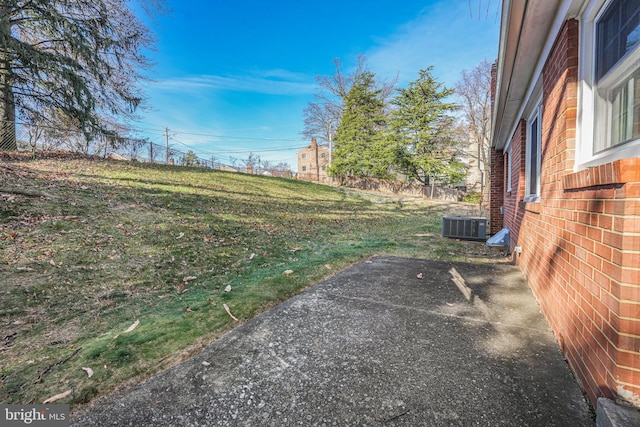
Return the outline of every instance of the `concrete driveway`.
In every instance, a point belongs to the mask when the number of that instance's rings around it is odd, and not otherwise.
[[[375,257],[340,272],[295,297],[245,323],[207,347],[201,354],[71,418],[75,426],[115,425],[120,426],[394,426],[591,426],[595,424],[586,402],[565,363],[552,334],[519,270],[513,266],[455,263],[388,257]]]

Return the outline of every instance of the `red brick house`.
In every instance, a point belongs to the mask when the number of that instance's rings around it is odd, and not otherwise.
[[[510,228],[510,248],[515,261],[523,271],[569,363],[594,405],[598,397],[617,399],[640,407],[640,0],[503,0],[499,52],[494,74],[491,189],[491,232],[495,233],[505,226]]]

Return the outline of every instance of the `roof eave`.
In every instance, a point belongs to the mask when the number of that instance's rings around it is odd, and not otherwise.
[[[491,145],[497,149],[503,149],[510,139],[523,105],[527,101],[526,97],[529,89],[534,83],[533,78],[539,64],[541,54],[549,36],[549,32],[555,20],[561,1],[505,0],[503,4],[500,34],[499,54],[497,63],[496,86],[494,112],[492,119],[492,128]]]

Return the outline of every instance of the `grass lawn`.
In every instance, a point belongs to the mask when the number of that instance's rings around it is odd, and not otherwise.
[[[65,157],[34,160],[7,157],[0,160],[0,187],[38,191],[48,196],[40,197],[0,192],[0,403],[40,403],[54,395],[70,390],[70,394],[56,403],[82,404],[132,381],[137,381],[189,357],[229,329],[343,267],[376,253],[462,261],[482,257],[486,251],[482,245],[451,241],[440,236],[442,215],[473,213],[473,205],[433,203],[418,199],[365,194],[297,181],[197,169]],[[225,304],[238,320],[234,321],[225,309]]]

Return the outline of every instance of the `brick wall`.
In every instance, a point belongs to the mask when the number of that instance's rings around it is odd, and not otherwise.
[[[503,206],[504,196],[504,174],[506,170],[506,166],[504,162],[502,151],[498,151],[492,148],[490,152],[490,162],[489,203],[489,234],[496,234],[503,226],[503,217],[499,207]],[[490,96],[491,100],[491,110],[493,113],[495,102],[497,71],[497,61],[492,64],[491,71]]]
[[[503,159],[502,151],[491,149],[490,191],[489,234],[495,234],[503,228],[503,216],[499,208],[503,206],[504,196],[504,177],[505,165]]]
[[[578,22],[570,19],[564,24],[543,70],[542,151],[541,201],[537,203],[523,203],[524,187],[524,155],[525,123],[521,122],[512,140],[513,166],[512,194],[505,194],[505,223],[512,224],[512,244],[522,246],[522,253],[517,260],[555,333],[562,351],[594,405],[598,396],[622,399],[640,407],[640,158],[625,159],[573,173],[577,102]]]
[[[574,328],[578,334],[565,344],[567,357],[579,373],[592,399],[601,395],[622,398],[640,407],[640,158],[617,161],[564,176],[562,182],[565,193],[567,209],[555,209],[566,225],[558,246],[558,255],[562,261],[556,263],[554,271],[558,281],[567,287],[565,314],[572,323],[557,321],[561,336],[566,337]]]
[[[508,187],[505,181],[504,212],[504,224],[510,228],[510,249],[513,250],[518,241],[519,233],[524,214],[524,204],[520,201],[524,200],[525,192],[526,144],[526,120],[520,120],[511,141],[511,160],[512,164],[511,185],[511,191],[506,191]],[[510,179],[505,174],[505,180]],[[508,159],[505,154],[505,163]],[[505,171],[507,170],[505,165]]]

